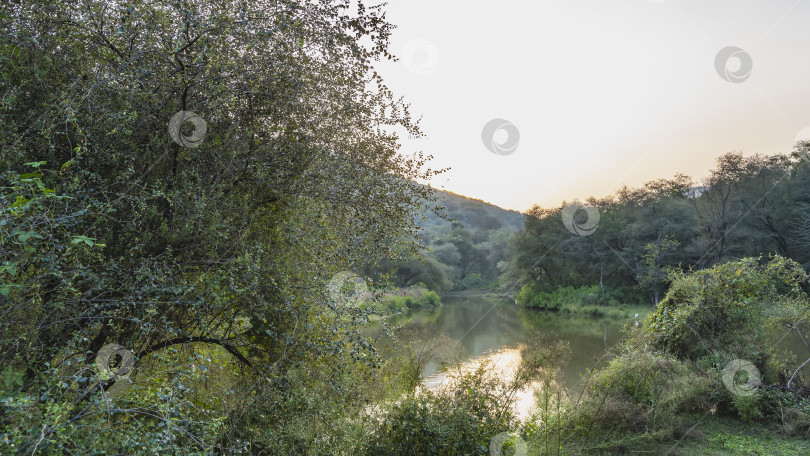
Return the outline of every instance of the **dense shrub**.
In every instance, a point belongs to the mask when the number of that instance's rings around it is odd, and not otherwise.
[[[809,302],[800,285],[807,280],[807,274],[799,264],[791,260],[776,256],[767,261],[754,258],[747,258],[688,274],[676,273],[669,291],[647,323],[654,347],[682,359],[697,360],[709,365],[723,365],[735,357],[749,360],[763,373],[765,381],[777,382],[780,368],[784,368],[785,361],[774,356],[771,347],[790,325],[807,326]]]
[[[783,407],[796,401],[793,392],[782,392],[798,366],[797,359],[775,350],[776,342],[790,330],[807,328],[809,303],[801,285],[807,281],[807,273],[797,262],[777,256],[768,259],[746,258],[689,274],[679,273],[675,274],[670,290],[646,323],[652,348],[678,359],[694,361],[700,370],[710,373],[714,379],[708,395],[720,411],[731,412],[747,421],[780,415]],[[753,364],[761,378],[734,377],[735,383],[753,382],[756,387],[749,395],[734,394],[724,385],[722,378],[724,369],[735,359],[745,360]],[[790,386],[795,393],[805,380],[798,373]],[[776,389],[762,387],[774,384]]]
[[[365,454],[384,456],[430,456],[487,455],[489,442],[496,434],[514,429],[516,424],[509,398],[512,391],[523,383],[508,384],[491,373],[491,365],[483,364],[474,371],[460,376],[448,387],[438,392],[422,391],[408,396],[392,406],[383,417],[382,424],[365,450]]]
[[[527,284],[522,287],[516,298],[518,304],[526,307],[556,310],[567,308],[586,306],[618,306],[619,302],[610,293],[602,293],[599,285],[585,286],[577,288],[570,286],[560,287],[552,292],[548,292],[537,290],[533,284]]]
[[[656,441],[673,437],[693,413],[706,413],[712,407],[706,393],[712,380],[708,375],[699,371],[692,363],[655,355],[646,350],[640,340],[635,340],[623,347],[620,354],[601,369],[591,372],[580,400],[567,406],[567,411],[560,418],[565,437],[589,447],[611,450],[625,448],[633,442]]]
[[[406,310],[407,309],[416,309],[432,307],[436,307],[441,305],[441,300],[439,296],[435,291],[429,290],[422,290],[422,293],[415,297],[410,295],[400,296],[390,296],[386,298],[386,309],[393,312]]]
[[[505,430],[506,426],[495,426],[475,415],[469,410],[456,406],[449,408],[434,398],[422,398],[408,397],[395,407],[387,418],[381,433],[376,441],[367,450],[367,454],[374,455],[408,456],[469,454],[474,455],[486,455],[490,438],[500,430]]]
[[[645,329],[633,331],[604,368],[591,372],[586,379],[581,398],[568,405],[559,419],[566,439],[592,451],[625,452],[633,446],[648,446],[653,448],[662,441],[678,438],[700,417],[709,412],[733,414],[744,421],[778,422],[786,433],[799,434],[810,428],[807,401],[802,398],[804,381],[798,373],[789,389],[785,384],[801,363],[776,352],[773,347],[786,330],[808,327],[808,300],[801,287],[808,277],[804,269],[795,262],[779,257],[767,259],[748,258],[692,273],[676,273],[670,290],[653,315],[648,318]],[[734,359],[751,361],[762,377],[750,379],[742,372],[737,372],[733,379],[735,385],[746,384],[749,394],[733,393],[724,380],[724,370]]]
[[[441,300],[437,293],[433,291],[426,291],[417,300],[416,304],[420,307],[433,307],[441,305]]]

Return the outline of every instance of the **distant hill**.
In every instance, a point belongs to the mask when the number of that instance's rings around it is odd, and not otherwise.
[[[423,284],[429,289],[438,291],[481,290],[498,288],[497,278],[501,272],[500,268],[509,249],[509,242],[524,226],[524,215],[517,211],[507,210],[486,202],[449,192],[436,190],[436,207],[441,216],[429,210],[424,219],[420,215],[416,221],[420,227],[419,242],[428,248],[423,259],[413,258],[388,266],[390,271],[396,271],[397,285],[402,287]]]
[[[445,191],[436,190],[437,206],[446,208],[441,213],[446,214],[449,219],[443,219],[432,212],[427,213],[426,220],[419,220],[418,224],[425,229],[433,226],[450,225],[454,220],[464,224],[466,228],[472,230],[492,231],[502,228],[510,228],[517,232],[523,227],[524,215],[519,212],[502,208],[484,201]]]
[[[394,278],[393,285],[402,288],[407,288],[422,285],[431,290],[441,292],[467,290],[483,290],[496,289],[499,285],[497,281],[511,241],[524,225],[524,215],[517,211],[507,210],[483,201],[444,191],[436,191],[435,207],[442,217],[429,210],[424,217],[417,215],[416,222],[420,227],[418,242],[426,248],[422,255],[412,255],[406,258],[382,262],[364,273],[369,277],[378,277],[384,274]]]

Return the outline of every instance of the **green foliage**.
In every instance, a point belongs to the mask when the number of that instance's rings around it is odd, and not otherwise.
[[[710,376],[695,369],[693,365],[669,358],[656,356],[639,347],[628,346],[604,368],[592,373],[582,400],[562,417],[566,433],[587,440],[587,445],[603,448],[617,448],[627,444],[622,435],[630,439],[642,437],[646,442],[673,437],[677,429],[697,413],[706,413],[711,405],[705,395],[710,383]]]
[[[808,277],[804,269],[794,261],[777,256],[767,259],[746,258],[689,274],[677,274],[667,295],[647,321],[646,329],[650,334],[652,347],[682,359],[692,360],[719,379],[725,367],[735,359],[742,359],[752,363],[762,378],[734,378],[736,384],[751,382],[787,387],[787,380],[793,377],[796,385],[805,383],[801,373],[795,370],[800,363],[773,348],[786,330],[809,327],[810,303],[802,288]],[[719,381],[715,381],[709,395],[721,410],[736,413],[745,421],[757,420],[782,415],[784,406],[794,401],[794,392],[756,389],[749,395],[734,394]],[[736,372],[736,376],[745,376],[745,372]]]
[[[803,323],[808,314],[808,300],[801,287],[808,277],[803,268],[794,261],[776,256],[767,261],[754,258],[747,258],[688,274],[675,274],[670,291],[647,321],[647,329],[652,334],[654,346],[683,359],[700,359],[720,352],[751,360],[759,368],[763,368],[770,358],[767,348],[775,342],[765,329],[778,329],[788,323]],[[773,379],[769,372],[768,379]]]
[[[687,274],[678,272],[667,295],[641,328],[631,327],[625,340],[612,352],[606,366],[590,371],[580,383],[581,391],[572,394],[557,413],[544,411],[543,419],[559,436],[540,431],[541,427],[536,421],[527,427],[536,447],[547,449],[542,454],[554,454],[554,442],[563,441],[563,451],[571,454],[588,453],[624,454],[632,450],[657,454],[673,450],[675,441],[684,448],[679,454],[725,454],[729,449],[740,450],[733,439],[725,439],[726,431],[718,432],[706,444],[704,421],[714,421],[716,417],[735,416],[735,431],[745,426],[773,429],[763,438],[775,440],[774,447],[787,448],[797,443],[789,440],[791,436],[806,436],[810,423],[806,394],[806,379],[798,369],[804,359],[787,358],[772,348],[785,331],[808,327],[808,301],[803,289],[808,277],[805,270],[794,261],[775,256],[768,259],[746,258]],[[726,385],[724,368],[735,358],[753,361],[762,378],[749,378],[744,369],[734,373],[733,384],[752,387],[743,394]],[[759,451],[768,445],[756,439],[750,442]],[[793,376],[792,386],[786,381]]]
[[[735,359],[742,359],[752,363],[762,378],[735,378],[736,385],[751,381],[786,386],[787,379],[798,373],[797,384],[803,384],[802,374],[794,371],[798,363],[775,349],[778,338],[791,328],[807,328],[809,323],[810,302],[801,287],[807,281],[808,275],[801,266],[794,261],[777,256],[767,259],[746,258],[689,274],[676,274],[668,294],[647,321],[646,329],[650,333],[652,347],[682,359],[694,360],[719,380],[725,367]],[[786,401],[793,402],[793,393],[755,389],[749,396],[734,394],[719,381],[715,382],[709,394],[721,410],[738,414],[745,421],[757,420],[781,415]],[[738,377],[747,374],[738,371]]]
[[[441,301],[439,296],[435,291],[428,290],[420,296],[417,300],[417,305],[420,307],[435,307],[441,305]]]
[[[518,304],[526,307],[543,309],[558,310],[568,308],[591,306],[616,306],[620,304],[612,296],[608,295],[602,294],[598,285],[590,286],[584,286],[576,288],[570,286],[560,287],[551,292],[537,291],[534,286],[527,284],[522,287],[516,298]]]
[[[770,439],[765,439],[745,433],[741,432],[734,434],[724,432],[714,435],[708,439],[711,444],[717,446],[719,450],[717,454],[732,455],[767,456],[776,454],[783,455],[798,455],[806,454],[807,448],[798,448],[796,442],[786,441],[775,442]]]
[[[407,309],[415,309],[436,307],[441,305],[441,300],[438,294],[431,290],[422,289],[420,294],[416,297],[408,295],[402,296],[395,295],[386,298],[386,308],[391,311],[401,311]]]
[[[406,397],[394,405],[385,413],[382,424],[366,450],[367,454],[376,455],[418,456],[485,455],[489,454],[488,446],[493,436],[513,428],[516,423],[508,401],[504,400],[516,385],[506,385],[489,371],[491,367],[483,365],[473,371],[463,375],[446,391],[438,393],[423,391]]]
[[[554,208],[533,207],[527,214],[523,229],[513,240],[510,253],[502,268],[501,283],[512,284],[515,292],[527,283],[537,291],[549,292],[564,286],[580,287],[599,283],[607,293],[621,290],[626,296],[618,301],[625,303],[647,302],[656,305],[667,289],[668,271],[697,270],[740,258],[776,254],[789,258],[807,267],[810,262],[810,204],[810,164],[794,155],[746,156],[740,153],[728,153],[718,158],[716,166],[698,187],[692,179],[679,173],[672,178],[651,181],[638,188],[624,187],[603,198],[590,197],[582,204],[598,208],[600,216],[597,229],[586,237],[569,232],[562,223],[562,213],[566,203]]]
[[[390,127],[416,137],[422,135],[407,107],[372,70],[373,61],[392,58],[387,49],[391,28],[380,7],[347,7],[344,1],[302,2],[183,1],[157,2],[39,0],[0,4],[0,313],[0,373],[0,453],[43,454],[197,454],[278,451],[282,454],[334,454],[330,439],[354,434],[354,427],[325,424],[362,409],[373,391],[359,386],[381,362],[372,345],[357,332],[370,311],[334,306],[324,287],[335,273],[410,255],[417,230],[414,217],[433,201],[431,189],[414,183],[434,176],[423,161],[405,160],[397,153],[399,138]],[[182,146],[167,129],[178,111],[194,111],[207,125],[205,138],[193,148]],[[135,363],[125,379],[99,372],[95,357],[108,344],[122,345]],[[298,412],[314,413],[324,409],[323,420],[304,419]],[[180,135],[198,131],[182,124]]]
[[[647,244],[644,249],[644,253],[641,258],[639,272],[638,283],[640,287],[649,293],[652,304],[656,305],[659,303],[664,284],[668,277],[669,271],[662,266],[665,257],[678,247],[679,242],[673,239],[671,235],[663,237],[663,226],[661,229],[661,235],[655,242]]]
[[[381,455],[410,455],[414,456],[433,455],[455,455],[459,454],[482,455],[488,454],[487,446],[494,432],[507,427],[492,425],[472,411],[452,403],[453,408],[449,410],[440,407],[449,405],[434,399],[409,397],[396,406],[388,415],[381,434],[373,445],[367,450],[368,454]]]

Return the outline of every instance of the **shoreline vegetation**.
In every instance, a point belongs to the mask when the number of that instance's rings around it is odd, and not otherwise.
[[[648,315],[655,311],[655,307],[645,304],[623,304],[616,301],[593,303],[598,286],[576,288],[570,287],[563,287],[552,293],[545,293],[538,296],[536,300],[527,302],[525,297],[493,292],[485,289],[454,291],[443,293],[439,297],[456,298],[479,296],[491,300],[503,300],[528,309],[577,315],[584,315],[620,319],[634,319],[640,322]]]
[[[440,307],[442,305],[440,295],[433,291],[421,286],[417,286],[404,290],[399,290],[394,293],[386,293],[382,298],[381,306],[385,311],[395,313],[407,310],[415,310],[419,309]]]
[[[617,299],[601,291],[598,285],[576,287],[570,286],[560,287],[550,293],[542,292],[532,292],[531,286],[524,286],[515,298],[515,303],[520,306],[531,309],[550,311],[572,314],[588,315],[620,319],[625,318],[633,318],[640,321],[655,310],[653,306],[642,304],[623,304]]]
[[[490,426],[489,435],[506,430],[527,447],[529,455],[660,453],[676,454],[802,455],[810,451],[810,403],[805,385],[809,375],[801,370],[803,357],[773,349],[780,335],[772,330],[806,320],[810,301],[800,285],[807,283],[808,275],[796,262],[777,256],[766,258],[749,258],[674,277],[671,289],[641,325],[628,327],[624,339],[607,353],[607,365],[584,373],[580,383],[569,391],[559,389],[560,370],[571,355],[567,343],[548,343],[541,334],[521,348],[523,363],[515,379],[499,380],[497,369],[485,364],[465,373],[452,390],[409,396],[391,408],[375,444],[375,454],[457,454],[472,450],[481,426]],[[539,384],[536,412],[523,421],[510,414],[507,401],[499,402],[532,384]],[[437,355],[437,344],[428,340],[410,347],[413,361]],[[557,299],[594,291],[590,288],[561,291]],[[454,452],[431,450],[438,439]],[[559,301],[560,312],[569,303]]]
[[[396,62],[385,5],[343,0],[235,1],[32,0],[0,3],[0,405],[0,455],[383,456],[527,455],[654,454],[810,454],[810,364],[807,355],[778,348],[782,336],[810,339],[810,142],[800,142],[785,155],[726,153],[701,183],[682,174],[551,208],[534,207],[524,214],[424,186],[443,174],[425,155],[401,149],[404,138],[422,139],[421,116],[388,87],[377,69],[379,61]],[[427,366],[454,359],[459,344],[449,336],[400,325],[383,326],[389,345],[361,333],[374,314],[424,309],[438,321],[443,293],[482,289],[491,297],[512,296],[526,309],[633,319],[620,343],[607,350],[585,373],[578,389],[559,388],[563,368],[576,356],[573,345],[536,330],[520,348],[521,365],[509,379],[486,363],[458,374],[446,390],[415,393]],[[516,394],[540,384],[537,412],[521,420],[512,407]],[[461,311],[457,320],[466,335],[478,324]],[[376,289],[380,299],[365,297],[367,283],[404,290]],[[396,331],[413,331],[413,342],[399,343]],[[498,321],[501,336],[515,321]]]

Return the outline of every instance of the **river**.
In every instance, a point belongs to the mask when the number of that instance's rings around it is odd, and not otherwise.
[[[390,328],[399,327],[398,344],[420,343],[427,339],[440,337],[452,346],[455,362],[472,365],[483,360],[492,361],[498,369],[508,370],[520,361],[520,349],[540,335],[547,342],[566,341],[571,351],[571,358],[564,366],[561,380],[564,387],[575,390],[586,370],[604,365],[610,358],[608,350],[619,342],[624,328],[637,328],[634,318],[622,319],[574,315],[522,308],[509,301],[486,299],[480,296],[444,297],[442,306],[434,309],[418,310],[388,317],[384,321]],[[440,362],[435,359],[427,364],[423,373],[423,385],[433,389],[446,381]],[[383,329],[382,322],[369,324],[363,334],[375,338],[379,346],[390,346],[392,342]],[[525,417],[534,403],[533,391],[527,391],[520,395],[517,407],[518,414]],[[805,351],[802,343],[792,335],[779,343],[787,348]]]
[[[620,341],[622,328],[626,325],[635,326],[634,320],[621,321],[614,319],[567,315],[518,307],[511,301],[486,299],[480,296],[464,297],[444,297],[442,306],[434,309],[418,310],[388,317],[384,321],[390,328],[401,327],[397,337],[399,345],[424,341],[425,339],[441,337],[454,354],[453,359],[460,363],[474,364],[483,360],[492,361],[497,368],[506,371],[520,362],[520,349],[531,339],[540,335],[546,341],[562,340],[567,342],[571,351],[570,361],[564,366],[562,380],[565,387],[573,388],[587,369],[602,365],[609,359],[606,355],[608,349]],[[423,385],[433,388],[446,381],[439,360],[433,360],[427,364],[423,373]],[[363,333],[376,339],[378,346],[384,346],[391,343],[380,322],[369,325]],[[517,413],[525,418],[534,402],[534,395],[530,390],[518,396]]]
[[[446,336],[456,343],[462,361],[470,360],[505,349],[515,348],[537,335],[567,341],[572,351],[572,358],[563,371],[566,386],[574,386],[582,374],[603,356],[606,350],[619,342],[623,325],[634,325],[633,318],[623,321],[614,319],[572,315],[522,308],[507,300],[492,300],[477,296],[465,297],[444,297],[442,306],[434,309],[412,311],[386,318],[386,322],[390,327],[401,325],[408,330],[398,339],[402,343],[407,343],[426,334]],[[373,324],[367,329],[366,335],[386,340],[380,324]],[[427,366],[424,376],[429,377],[437,372],[440,366],[437,361]]]

